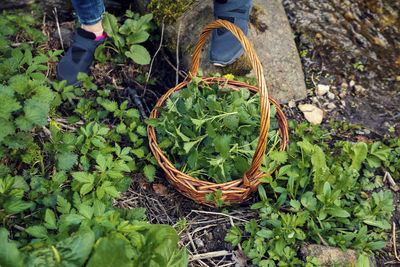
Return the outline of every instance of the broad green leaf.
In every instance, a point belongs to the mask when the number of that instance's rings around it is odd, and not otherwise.
[[[315,211],[316,209],[317,204],[317,200],[313,195],[313,193],[309,191],[309,192],[304,193],[301,197],[301,204],[306,208],[311,211]]]
[[[25,95],[26,94],[31,90],[28,85],[29,78],[25,75],[19,74],[20,75],[15,75],[9,79],[9,86],[16,92],[21,95]]]
[[[93,145],[94,145],[99,148],[104,148],[105,146],[105,145],[101,140],[97,138],[93,138],[91,141]]]
[[[36,90],[36,94],[31,98],[34,99],[39,100],[49,104],[52,102],[56,95],[55,94],[48,86],[47,86],[42,85],[35,88]]]
[[[290,199],[290,205],[292,208],[291,210],[295,212],[299,211],[301,206],[300,202],[297,200],[292,199],[291,201]]]
[[[107,168],[107,164],[106,159],[102,154],[99,154],[96,158],[96,162],[99,167],[99,170],[103,172],[105,172]]]
[[[47,236],[47,231],[45,227],[43,226],[37,225],[36,225],[26,228],[26,232],[31,235],[37,238],[46,238]]]
[[[105,204],[101,201],[97,199],[94,200],[93,209],[93,214],[96,216],[103,216],[106,208]]]
[[[378,250],[384,248],[387,244],[387,242],[381,241],[374,241],[376,242],[372,242],[368,243],[368,247],[372,250]]]
[[[377,227],[383,229],[390,229],[391,227],[390,223],[388,221],[384,220],[377,220],[365,219],[367,220],[362,221],[366,224]]]
[[[288,158],[287,152],[285,151],[278,151],[274,150],[269,154],[269,158],[277,162],[277,164],[282,164],[286,162]]]
[[[15,214],[23,211],[30,208],[34,205],[32,202],[26,202],[20,199],[12,198],[10,200],[6,201],[6,202],[3,207],[6,212],[11,214]]]
[[[57,169],[60,170],[68,170],[72,168],[77,161],[78,157],[75,153],[71,152],[68,152],[64,153],[59,153],[56,155],[57,163]]]
[[[231,230],[226,235],[223,241],[232,242],[232,245],[235,246],[239,244],[241,240],[242,232],[239,227],[235,226],[233,226]]]
[[[147,135],[147,131],[145,127],[141,125],[137,127],[136,132],[140,134],[141,136],[146,137]]]
[[[89,193],[94,187],[94,184],[90,183],[86,183],[84,184],[83,184],[79,192],[81,195],[85,195]]]
[[[234,166],[240,173],[244,173],[249,169],[250,165],[247,160],[243,157],[242,156],[238,156],[234,158]]]
[[[66,223],[68,225],[72,224],[73,225],[81,223],[85,218],[85,217],[79,214],[66,214],[61,216],[63,216],[63,223]]]
[[[149,181],[154,181],[154,176],[156,172],[156,170],[154,166],[152,165],[147,165],[143,168],[143,172],[147,179],[148,177]]]
[[[142,148],[138,148],[136,149],[132,149],[131,153],[132,152],[135,156],[136,154],[136,157],[140,159],[144,157],[145,154],[143,149]]]
[[[118,31],[119,31],[119,27],[117,19],[114,15],[107,13],[105,13],[102,22],[103,27],[108,36],[112,38],[119,36]]]
[[[93,183],[94,181],[94,176],[91,174],[84,172],[73,172],[72,175],[74,179],[82,183]]]
[[[70,212],[71,206],[71,205],[66,199],[59,195],[57,195],[57,210],[61,213],[65,214]]]
[[[4,228],[0,228],[0,266],[22,267],[25,266],[23,262],[23,258],[21,254],[18,249],[17,244],[16,242],[9,240],[8,235],[9,237],[9,232]]]
[[[44,226],[48,229],[57,229],[55,214],[52,209],[46,209],[45,218],[45,222]]]
[[[223,123],[225,127],[226,127],[233,130],[237,130],[237,129],[239,125],[239,116],[236,114],[232,114],[234,115],[227,116],[223,119]]]
[[[215,147],[216,152],[218,152],[222,155],[221,156],[225,158],[228,157],[230,148],[230,144],[232,137],[233,136],[227,135],[221,135],[214,138],[213,143]]]
[[[108,100],[104,100],[101,104],[107,111],[112,112],[116,111],[118,109],[118,105],[117,102]]]
[[[98,266],[107,267],[130,267],[132,266],[128,257],[126,254],[127,248],[130,245],[126,241],[113,236],[112,236],[102,238],[98,241],[97,245],[93,253],[88,262],[87,267],[100,267]]]
[[[127,44],[136,44],[144,42],[148,39],[150,35],[145,31],[138,31],[131,34],[126,37]]]
[[[186,154],[188,154],[193,147],[194,145],[198,144],[198,143],[197,139],[196,141],[186,142],[184,143],[184,147],[183,147],[185,151]]]
[[[146,48],[140,45],[132,45],[130,48],[130,50],[125,52],[125,54],[128,58],[132,59],[135,63],[142,65],[146,65],[150,63],[151,58],[149,53]]]
[[[79,213],[88,219],[91,219],[93,215],[94,210],[93,207],[83,204],[79,205],[78,209]]]
[[[5,137],[9,135],[14,133],[15,132],[15,128],[13,123],[9,121],[2,118],[0,118],[0,126],[1,124],[0,131],[0,142],[2,142],[4,138]]]
[[[95,241],[95,236],[94,232],[90,229],[82,226],[79,230],[70,237],[63,240],[57,243],[56,247],[60,252],[61,259],[75,264],[75,266],[83,266],[87,260],[92,251]],[[104,255],[106,256],[112,255],[108,253]]]
[[[323,194],[325,198],[329,197],[331,193],[331,187],[329,183],[327,182],[325,182],[323,188]]]
[[[327,213],[335,217],[345,218],[350,217],[350,213],[345,210],[339,207],[335,206],[324,209],[328,212]]]
[[[367,144],[366,144],[362,142],[358,142],[360,143],[356,143],[352,148],[353,153],[355,153],[352,156],[352,163],[350,167],[351,168],[358,170],[359,170],[367,155],[368,149]]]
[[[19,129],[24,131],[28,131],[33,129],[34,127],[34,123],[28,120],[25,116],[21,115],[15,121],[16,124]]]
[[[358,257],[356,265],[358,267],[368,267],[370,266],[369,261],[369,260],[368,256],[364,254],[360,254]]]
[[[12,112],[19,110],[21,107],[21,106],[18,101],[11,96],[4,94],[0,91],[0,103],[2,103],[2,107],[0,110],[0,118],[7,120],[11,117]],[[0,90],[2,89],[0,86]]]
[[[110,185],[111,186],[104,186],[104,191],[111,196],[115,198],[120,198],[120,194],[119,193],[115,187]]]
[[[47,125],[47,116],[49,112],[49,104],[42,101],[33,99],[30,99],[26,101],[24,106],[25,118],[29,121],[35,124],[40,126],[44,126]]]
[[[275,236],[274,235],[274,234],[272,230],[262,229],[261,230],[257,232],[257,235],[261,237],[269,239]]]

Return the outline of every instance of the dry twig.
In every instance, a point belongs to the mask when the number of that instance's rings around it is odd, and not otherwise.
[[[400,261],[400,259],[397,252],[396,239],[396,226],[394,221],[393,223],[392,234],[393,246],[395,258],[396,258],[399,263]]]
[[[163,42],[163,38],[165,25],[163,21],[162,23],[161,34],[160,42],[159,46],[154,55],[151,61],[149,69],[148,74],[144,88],[144,90],[143,97],[146,92],[147,85],[149,81],[153,65],[154,61],[162,46]]]
[[[63,40],[61,32],[59,23],[58,18],[57,9],[55,6],[53,12],[54,13],[56,21],[56,24],[58,32],[60,39],[60,41],[61,45],[63,51],[64,49]]]

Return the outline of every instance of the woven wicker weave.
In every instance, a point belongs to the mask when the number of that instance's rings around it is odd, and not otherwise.
[[[208,25],[202,32],[195,47],[189,74],[183,82],[171,89],[158,100],[155,107],[161,107],[163,104],[173,92],[183,89],[192,80],[189,78],[197,75],[201,50],[208,36],[214,29],[221,28],[225,28],[233,33],[241,43],[255,71],[257,81],[259,88],[251,86],[246,83],[218,77],[202,77],[204,82],[210,84],[218,82],[222,82],[232,86],[246,88],[253,93],[259,92],[260,98],[261,126],[258,144],[250,167],[243,177],[233,181],[219,184],[211,182],[196,179],[176,169],[164,154],[158,145],[154,127],[148,126],[147,130],[148,132],[149,144],[153,154],[166,174],[168,179],[176,188],[180,192],[187,197],[199,203],[214,207],[215,203],[211,203],[206,200],[205,196],[210,193],[214,193],[219,190],[222,192],[221,200],[230,204],[236,204],[241,203],[247,200],[251,197],[251,193],[257,190],[260,178],[265,177],[268,173],[261,172],[260,168],[266,149],[269,129],[270,103],[276,106],[281,141],[279,151],[284,150],[289,140],[287,121],[278,103],[268,96],[268,92],[261,65],[257,57],[254,49],[247,38],[237,26],[225,20],[216,20]],[[161,112],[153,108],[149,118],[158,118]]]

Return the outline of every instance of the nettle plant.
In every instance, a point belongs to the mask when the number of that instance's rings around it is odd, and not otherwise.
[[[220,183],[227,182],[242,176],[249,168],[257,145],[260,129],[259,94],[251,94],[247,88],[238,88],[234,91],[224,82],[209,85],[203,82],[201,78],[195,77],[184,89],[172,93],[163,106],[157,109],[161,110],[160,118],[145,120],[150,125],[156,127],[157,137],[160,147],[175,167],[188,174],[199,179]],[[271,105],[270,120],[270,128],[267,146],[263,164],[263,169],[274,168],[269,162],[279,158],[278,150],[280,141],[275,106]]]
[[[146,65],[150,63],[150,55],[147,49],[140,44],[148,40],[150,36],[149,31],[153,30],[154,26],[151,22],[153,17],[151,13],[143,16],[136,14],[129,10],[127,10],[125,15],[127,18],[121,26],[118,22],[118,20],[113,14],[106,13],[103,19],[103,26],[108,35],[111,39],[106,40],[106,42],[98,47],[95,52],[95,58],[101,62],[105,62],[107,59],[105,52],[106,47],[116,53],[115,61],[119,63],[125,62],[129,59],[138,64],[142,65]]]
[[[83,86],[75,88],[66,85],[65,81],[51,83],[45,74],[49,60],[57,60],[58,51],[45,52],[36,47],[36,40],[33,45],[22,41],[19,47],[10,47],[13,34],[33,25],[17,26],[24,21],[23,15],[12,16],[2,14],[0,20],[6,27],[0,27],[0,100],[3,106],[0,112],[0,266],[94,266],[98,265],[139,266],[187,266],[187,254],[185,249],[177,249],[178,235],[171,226],[145,223],[145,209],[121,210],[113,207],[113,199],[120,197],[120,192],[124,192],[132,181],[132,171],[143,171],[150,179],[155,175],[154,161],[145,141],[147,133],[137,110],[129,107],[128,100],[120,103],[111,100],[110,89],[100,90],[85,73],[78,76]]]
[[[288,156],[274,176],[269,176],[262,179],[263,184],[259,186],[259,193],[261,201],[250,207],[259,211],[259,220],[253,220],[245,226],[246,236],[239,227],[233,227],[224,240],[232,242],[234,246],[241,243],[246,254],[259,266],[286,266],[303,263],[296,254],[303,242],[320,243],[325,242],[332,246],[345,248],[353,248],[365,253],[370,253],[374,250],[381,249],[386,245],[387,235],[385,231],[391,228],[390,222],[391,212],[394,210],[392,192],[382,189],[382,168],[400,160],[391,158],[393,148],[383,145],[380,141],[372,144],[363,143],[337,142],[333,148],[323,141],[330,138],[327,131],[321,129],[317,126],[312,126],[302,123],[296,128],[287,151]],[[395,150],[399,150],[398,141]],[[365,258],[361,253],[360,260]]]

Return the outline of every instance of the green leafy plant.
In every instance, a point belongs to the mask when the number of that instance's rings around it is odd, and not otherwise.
[[[393,208],[393,200],[391,192],[380,188],[379,182],[383,166],[389,166],[398,162],[399,158],[392,158],[393,147],[398,143],[393,142],[392,148],[384,145],[380,142],[372,143],[359,143],[353,144],[341,141],[334,144],[333,148],[323,141],[329,138],[326,131],[318,127],[305,124],[300,124],[296,128],[287,151],[287,156],[273,177],[269,176],[261,179],[264,184],[258,186],[260,201],[250,207],[259,211],[259,221],[253,220],[244,226],[245,235],[239,227],[233,228],[227,235],[225,240],[231,242],[235,245],[241,243],[245,252],[254,263],[260,266],[293,265],[302,263],[297,255],[299,245],[305,242],[319,243],[323,242],[343,249],[352,248],[368,253],[383,248],[386,244],[387,235],[385,231],[391,227],[389,221]]]
[[[353,68],[356,70],[360,70],[359,71],[363,72],[365,68],[364,63],[360,61],[357,62],[353,64]]]
[[[247,88],[239,88],[237,91],[227,87],[225,83],[209,85],[202,82],[200,78],[193,78],[194,82],[188,84],[186,88],[175,92],[168,98],[164,106],[160,108],[161,114],[159,118],[145,120],[148,124],[156,128],[159,146],[173,163],[175,167],[188,174],[200,179],[206,180],[210,179],[214,182],[221,183],[242,177],[249,167],[257,145],[260,125],[259,98],[258,94],[251,96]],[[270,168],[268,156],[276,149],[280,139],[278,133],[275,115],[277,110],[271,105],[271,120],[267,151],[264,161],[264,168]]]
[[[172,227],[167,225],[153,225],[145,222],[145,209],[122,210],[113,206],[113,200],[121,197],[120,193],[125,191],[132,181],[131,172],[142,170],[151,180],[155,174],[154,161],[145,141],[147,133],[138,111],[130,106],[128,100],[121,103],[111,100],[109,89],[99,90],[92,78],[82,72],[77,76],[82,82],[82,87],[67,86],[65,81],[53,82],[46,75],[48,62],[57,60],[58,51],[44,53],[36,46],[37,42],[47,40],[40,30],[35,29],[30,16],[16,15],[3,12],[0,18],[0,96],[3,106],[0,112],[0,247],[0,266],[9,266],[188,266],[187,249],[178,249],[178,235]],[[20,47],[9,46],[16,32],[23,36]]]
[[[128,58],[140,65],[145,65],[150,63],[150,55],[146,48],[140,44],[146,41],[150,36],[149,32],[152,28],[151,21],[153,17],[151,13],[140,17],[139,14],[135,14],[131,11],[127,10],[125,15],[127,18],[122,25],[119,24],[117,18],[111,14],[106,13],[103,19],[103,26],[111,40],[108,40],[97,48],[95,54],[96,59],[103,63],[108,58],[104,53],[104,49],[107,48],[113,50],[117,55],[116,61],[126,62]]]

